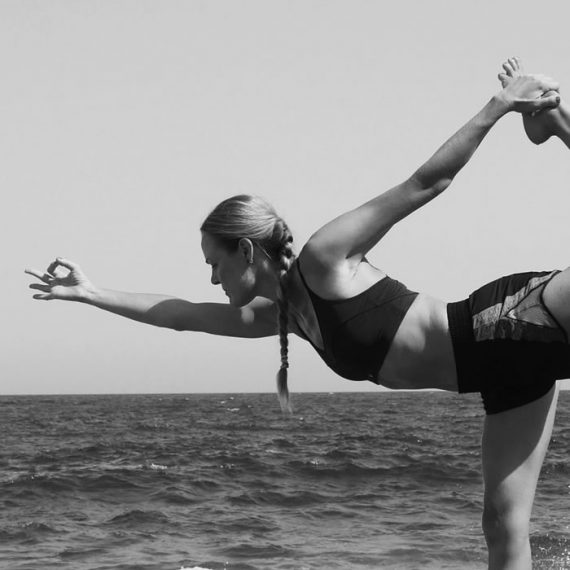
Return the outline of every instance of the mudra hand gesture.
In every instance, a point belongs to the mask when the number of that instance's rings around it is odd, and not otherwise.
[[[39,279],[42,283],[33,283],[29,287],[41,292],[32,296],[34,299],[43,300],[51,300],[55,299],[66,300],[83,300],[94,288],[77,264],[68,260],[59,257],[50,264],[45,272],[33,269],[26,269],[25,272]]]

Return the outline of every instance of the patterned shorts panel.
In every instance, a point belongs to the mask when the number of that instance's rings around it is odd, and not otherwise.
[[[522,285],[517,278],[511,285],[519,288],[511,293],[509,289],[509,278],[503,278],[489,285],[495,285],[490,292],[487,286],[472,294],[470,300],[472,307],[480,305],[481,300],[474,302],[475,297],[486,289],[487,293],[494,291],[493,299],[497,299],[497,294],[506,293],[502,300],[473,314],[473,328],[475,341],[479,342],[488,340],[503,339],[545,342],[566,342],[566,334],[544,304],[542,297],[543,291],[549,281],[560,271],[553,271],[548,273],[535,275]]]
[[[482,287],[470,295],[465,305],[457,304],[461,311],[467,311],[464,317],[456,322],[452,334],[458,372],[459,392],[477,391],[481,393],[486,412],[490,414],[497,413],[527,404],[545,395],[552,387],[557,379],[570,378],[570,348],[565,330],[560,326],[543,301],[543,292],[546,286],[559,271],[514,274],[501,278]]]

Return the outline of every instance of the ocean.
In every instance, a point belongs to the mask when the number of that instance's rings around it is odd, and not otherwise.
[[[275,394],[36,396],[0,396],[0,569],[5,570],[177,570],[184,569],[235,570],[486,569],[486,551],[480,527],[482,492],[479,448],[483,414],[477,395],[461,396],[437,392],[368,392],[364,393],[293,394],[294,416],[282,416]],[[570,569],[570,392],[561,392],[553,438],[540,479],[532,522],[534,569]]]

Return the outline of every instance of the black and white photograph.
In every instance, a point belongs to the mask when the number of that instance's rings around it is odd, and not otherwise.
[[[570,4],[565,0],[546,3],[350,0],[0,0],[2,252],[0,415],[0,570],[570,570]]]

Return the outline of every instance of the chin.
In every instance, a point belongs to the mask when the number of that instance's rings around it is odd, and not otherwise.
[[[229,295],[229,301],[230,305],[235,306],[233,307],[239,308],[243,307],[249,304],[255,297],[255,295],[235,295],[231,294],[233,295]]]

